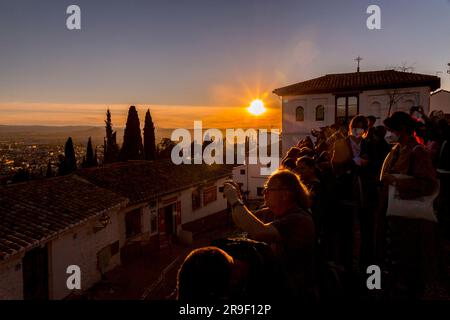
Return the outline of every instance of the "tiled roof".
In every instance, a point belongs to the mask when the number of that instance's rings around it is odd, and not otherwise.
[[[100,214],[105,211],[121,205],[126,206],[127,199],[107,190],[101,188],[74,175],[58,177],[16,184],[0,187],[0,260],[5,260],[8,256],[35,246],[42,242],[47,240],[66,230],[84,222],[88,219]]]
[[[280,96],[299,95],[303,94],[332,93],[384,89],[390,89],[412,87],[429,86],[432,92],[440,87],[440,77],[415,73],[403,72],[392,70],[384,70],[382,71],[374,71],[336,74],[329,74],[324,76],[276,89],[272,92]]]
[[[107,189],[130,199],[130,205],[141,202],[147,201],[156,197],[185,189],[203,182],[207,182],[231,175],[233,166],[216,164],[210,165],[203,164],[199,165],[195,164],[188,165],[184,164],[178,165],[173,164],[170,160],[158,160],[154,161],[132,161],[115,163],[99,167],[80,170],[77,174],[100,187]]]
[[[111,164],[96,168],[82,169],[73,175],[27,182],[0,187],[0,261],[15,253],[29,249],[49,239],[66,230],[84,222],[88,219],[100,214],[115,207],[147,201],[156,197],[185,189],[203,182],[208,182],[231,175],[232,165],[175,165],[169,160],[159,160],[157,161],[131,161]]]

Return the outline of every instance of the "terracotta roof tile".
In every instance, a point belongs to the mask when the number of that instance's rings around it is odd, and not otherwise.
[[[231,176],[233,166],[216,164],[210,165],[203,164],[199,165],[175,165],[169,160],[158,160],[154,161],[130,161],[110,164],[102,167],[83,169],[78,174],[89,181],[103,188],[110,190],[130,199],[130,205],[140,202],[147,201],[153,198],[166,194],[178,191],[203,182],[212,181],[222,177]]]
[[[103,189],[72,174],[71,176],[59,177],[16,184],[0,187],[0,260],[5,259],[9,255],[21,251],[55,235],[111,208],[121,205],[126,205],[127,199],[107,190]]]
[[[391,89],[407,87],[429,86],[432,92],[440,87],[440,77],[415,73],[403,72],[392,70],[383,70],[381,71],[374,71],[336,74],[330,74],[320,77],[298,83],[273,90],[273,93],[282,96],[323,93],[335,93],[353,91],[373,90],[380,89]]]
[[[157,161],[131,161],[107,165],[95,168],[83,169],[69,176],[59,177],[16,184],[0,187],[0,260],[6,259],[11,255],[32,247],[90,218],[114,207],[144,202],[156,197],[181,190],[200,183],[213,181],[219,178],[231,176],[232,165],[175,165],[169,160],[159,160]]]

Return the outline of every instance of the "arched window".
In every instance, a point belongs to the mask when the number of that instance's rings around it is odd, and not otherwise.
[[[304,122],[304,108],[301,106],[300,106],[296,108],[296,121],[302,122],[303,120]]]
[[[316,106],[316,121],[324,121],[324,107],[323,105],[320,105]]]

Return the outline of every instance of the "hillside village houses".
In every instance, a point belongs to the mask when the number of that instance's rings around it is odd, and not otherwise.
[[[66,270],[69,265],[78,265],[82,271],[81,284],[82,289],[87,289],[100,280],[103,273],[146,252],[163,248],[175,239],[190,243],[200,232],[228,224],[227,203],[218,189],[231,175],[231,165],[174,165],[168,160],[152,161],[131,161],[111,164],[96,168],[83,169],[71,175],[4,186],[0,190],[0,299],[63,299],[71,293],[66,284],[67,276]]]

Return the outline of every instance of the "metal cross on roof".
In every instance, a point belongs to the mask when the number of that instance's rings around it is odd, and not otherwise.
[[[357,72],[360,72],[360,61],[364,59],[363,58],[359,56],[353,60],[357,61]]]

